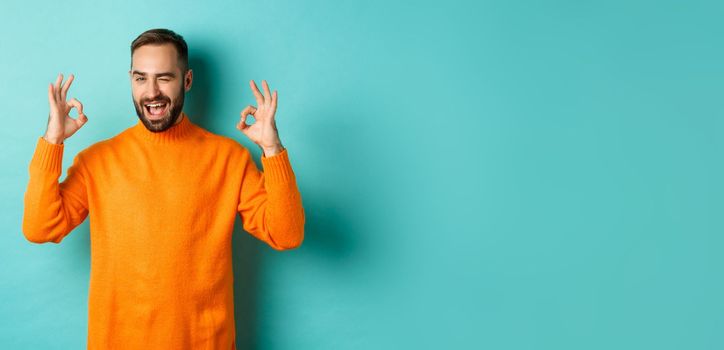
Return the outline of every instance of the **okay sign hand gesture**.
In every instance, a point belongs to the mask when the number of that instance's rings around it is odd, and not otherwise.
[[[74,78],[72,74],[65,83],[61,86],[63,75],[59,74],[56,80],[55,84],[49,84],[48,89],[48,97],[50,110],[47,128],[44,137],[48,142],[59,144],[71,136],[85,124],[89,120],[83,112],[83,106],[80,101],[74,98],[66,102],[66,94]],[[78,116],[75,120],[68,114],[73,107],[78,111]]]
[[[262,85],[264,90],[264,94],[261,93],[253,79],[249,83],[256,100],[258,106],[249,105],[241,111],[241,118],[236,127],[263,150],[265,156],[270,156],[282,151],[283,147],[279,138],[275,120],[275,114],[277,106],[277,93],[276,89],[272,94],[266,81],[262,79]],[[251,125],[246,125],[246,119],[248,115],[252,115],[256,121]]]

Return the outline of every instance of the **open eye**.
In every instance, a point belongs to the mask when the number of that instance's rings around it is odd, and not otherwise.
[[[146,79],[143,77],[137,77],[136,76],[135,81],[140,81]]]

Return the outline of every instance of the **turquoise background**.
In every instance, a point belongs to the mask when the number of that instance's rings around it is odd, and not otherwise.
[[[242,231],[238,217],[234,242],[238,348],[256,349],[724,349],[724,183],[722,97],[724,77],[724,3],[717,1],[304,1],[261,2],[31,1],[5,1],[0,16],[0,97],[3,109],[0,133],[0,233],[0,347],[10,349],[79,349],[85,347],[89,266],[88,220],[58,244],[30,244],[21,233],[23,195],[27,184],[29,160],[48,120],[47,86],[60,72],[77,76],[68,95],[83,101],[90,122],[67,142],[64,170],[77,152],[136,123],[128,76],[131,41],[146,28],[167,27],[185,36],[196,77],[185,108],[195,122],[216,133],[234,137],[253,151],[258,164],[259,150],[234,128],[243,107],[254,102],[247,81],[266,79],[279,91],[278,128],[297,176],[307,216],[305,243],[297,251],[277,252]]]

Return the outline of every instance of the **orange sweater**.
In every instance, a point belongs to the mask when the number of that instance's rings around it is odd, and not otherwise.
[[[90,214],[91,266],[88,305],[88,349],[235,349],[235,331],[231,242],[235,216],[240,214],[245,231],[278,250],[293,249],[303,242],[305,217],[300,196],[286,150],[269,157],[262,156],[263,173],[258,170],[248,150],[233,139],[212,133],[191,122],[186,114],[181,114],[182,121],[162,133],[151,133],[140,122],[109,139],[100,141],[81,151],[75,158],[63,182],[59,183],[64,145],[49,143],[40,136],[29,169],[29,182],[24,199],[23,233],[29,241],[58,243]]]

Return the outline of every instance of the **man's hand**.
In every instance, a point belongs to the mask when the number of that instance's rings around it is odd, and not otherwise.
[[[64,76],[60,73],[54,85],[50,84],[48,88],[48,97],[50,108],[48,123],[45,135],[43,137],[46,141],[57,144],[63,143],[63,141],[71,136],[85,124],[88,119],[83,113],[83,107],[80,101],[74,98],[66,102],[66,94],[75,76],[71,74],[66,82],[60,87]],[[71,118],[69,113],[72,108],[76,108],[79,116],[75,119]]]
[[[265,94],[261,94],[253,79],[250,84],[252,91],[255,95],[258,107],[249,105],[241,111],[241,118],[236,127],[252,141],[260,147],[267,158],[282,151],[283,147],[279,138],[274,117],[277,105],[277,90],[271,93],[267,81],[261,80]],[[246,125],[246,119],[248,115],[252,115],[256,121],[251,125]]]

